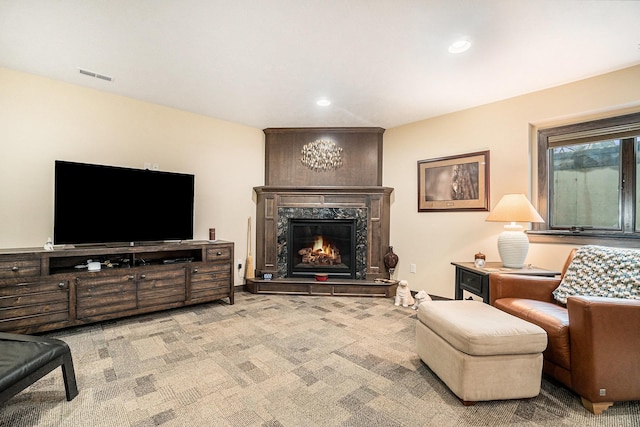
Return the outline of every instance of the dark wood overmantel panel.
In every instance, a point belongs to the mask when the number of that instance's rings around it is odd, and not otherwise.
[[[264,129],[265,137],[265,186],[382,186],[382,170],[383,128],[355,127],[357,128],[270,128]],[[303,146],[318,140],[329,140],[342,149],[342,166],[336,170],[324,171],[315,171],[304,165],[301,161]]]

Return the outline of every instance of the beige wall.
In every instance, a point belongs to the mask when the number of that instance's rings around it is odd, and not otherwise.
[[[209,226],[217,228],[217,238],[236,242],[236,259],[246,258],[246,223],[249,216],[255,217],[255,201],[252,188],[264,183],[264,136],[261,130],[0,68],[0,232],[0,248],[41,246],[53,230],[53,166],[56,159],[142,168],[146,162],[159,164],[161,170],[196,174],[195,239],[207,239]],[[391,243],[400,260],[395,277],[407,279],[414,290],[424,289],[433,294],[453,298],[454,269],[449,262],[471,260],[476,251],[486,252],[489,260],[499,260],[495,241],[503,224],[484,222],[487,212],[417,213],[417,160],[427,159],[490,149],[491,206],[495,205],[503,194],[511,192],[531,193],[531,143],[535,128],[640,109],[640,66],[631,68],[531,94],[387,130],[384,136],[384,185],[393,187],[391,218]],[[549,268],[560,268],[568,251],[568,246],[533,244],[527,262]],[[417,273],[408,272],[411,263],[416,264]],[[241,274],[236,274],[236,284],[242,283]]]
[[[264,183],[264,137],[261,130],[51,80],[0,68],[0,196],[0,248],[23,247],[41,247],[53,231],[53,191],[54,163],[55,159],[140,168],[146,163],[158,164],[160,170],[196,174],[194,239],[208,239],[208,227],[216,227],[217,238],[236,242],[236,259],[246,258],[247,218],[256,214],[252,187]],[[99,197],[99,192],[118,189],[97,189],[94,195],[78,194],[78,202],[90,201],[90,197]],[[236,283],[242,282],[236,268]]]
[[[490,206],[494,207],[503,194],[517,192],[531,196],[532,161],[536,128],[625,112],[640,110],[640,65],[631,68],[542,91],[387,130],[384,136],[384,185],[395,188],[392,198],[391,219],[391,243],[400,260],[395,277],[408,280],[412,290],[425,290],[432,294],[448,297],[454,297],[454,267],[450,265],[450,261],[472,261],[475,253],[482,250],[490,261],[499,261],[496,242],[504,224],[484,222],[488,212],[451,212],[417,213],[417,161],[490,149]],[[542,267],[560,269],[569,251],[569,245],[532,244],[526,262]],[[416,274],[410,273],[410,264],[416,264]]]

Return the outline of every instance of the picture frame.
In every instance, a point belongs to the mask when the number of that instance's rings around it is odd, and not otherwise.
[[[489,211],[490,154],[488,150],[464,154],[418,161],[418,212],[469,211]]]

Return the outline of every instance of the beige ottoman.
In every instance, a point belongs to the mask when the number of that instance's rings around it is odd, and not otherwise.
[[[543,359],[542,352],[547,346],[547,333],[539,327],[479,301],[458,300],[454,301],[425,301],[419,307],[417,313],[416,336],[417,351],[420,357],[466,405],[477,401],[528,398],[538,395],[540,391]]]

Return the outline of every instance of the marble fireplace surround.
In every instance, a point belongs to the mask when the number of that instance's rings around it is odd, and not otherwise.
[[[289,257],[289,223],[291,219],[333,220],[346,219],[355,219],[355,279],[362,279],[366,278],[367,245],[367,208],[322,208],[288,207],[282,207],[278,209],[277,240],[278,244],[277,265],[278,277],[287,277]]]

